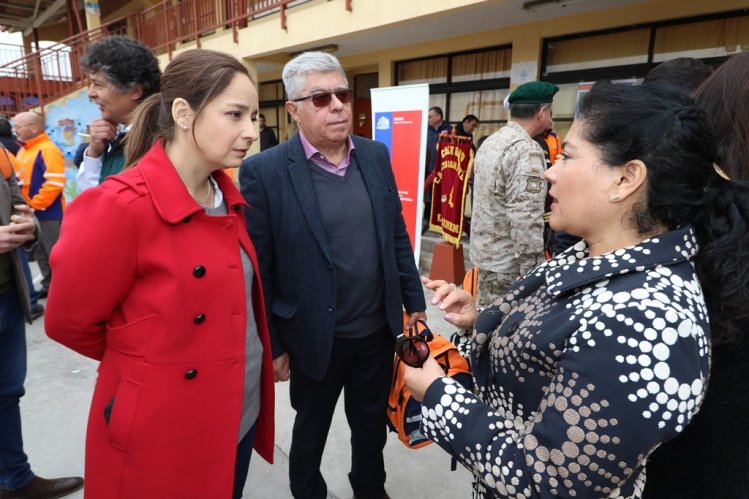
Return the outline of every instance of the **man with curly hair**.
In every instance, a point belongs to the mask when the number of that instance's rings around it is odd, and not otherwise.
[[[140,102],[152,94],[159,91],[161,72],[156,58],[148,47],[134,40],[124,36],[111,36],[91,45],[82,59],[82,67],[89,74],[90,82],[88,90],[89,98],[96,103],[101,112],[101,117],[90,124],[90,143],[83,157],[83,162],[78,173],[78,185],[81,190],[96,186],[108,176],[118,173],[123,169],[125,160],[121,141],[128,129],[133,112]]]

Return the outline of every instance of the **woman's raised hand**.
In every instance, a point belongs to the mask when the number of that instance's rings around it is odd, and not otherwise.
[[[447,282],[443,280],[431,280],[422,276],[422,282],[426,288],[435,292],[431,302],[434,305],[439,305],[440,310],[445,311],[444,320],[456,326],[461,329],[471,329],[475,323],[478,313],[475,307],[471,294],[463,290],[457,288],[455,284]]]

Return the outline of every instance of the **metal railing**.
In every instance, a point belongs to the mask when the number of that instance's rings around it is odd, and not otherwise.
[[[23,57],[24,53],[23,47],[19,45],[0,43],[0,66],[4,65],[22,57]]]
[[[194,43],[199,49],[202,38],[221,30],[232,30],[234,43],[238,42],[238,30],[247,27],[252,20],[263,16],[279,13],[281,28],[286,30],[286,9],[310,0],[164,0],[151,8],[113,20],[95,29],[70,37],[51,46],[5,63],[0,58],[0,114],[11,116],[33,107],[39,107],[43,110],[45,104],[87,85],[89,79],[80,66],[80,62],[89,44],[102,37],[118,34],[127,35],[151,47],[156,54],[168,54],[170,60],[174,50],[185,44]],[[344,0],[346,10],[351,10],[351,0]],[[2,57],[4,47],[0,47],[0,57]]]
[[[114,22],[64,40],[58,43],[23,56],[0,66],[0,113],[10,117],[22,111],[37,107],[43,109],[45,104],[86,85],[87,77],[80,68],[80,61],[89,43],[101,37],[116,34],[126,34],[126,23]]]

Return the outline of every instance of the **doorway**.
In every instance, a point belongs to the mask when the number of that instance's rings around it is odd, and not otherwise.
[[[372,138],[371,103],[371,89],[379,86],[379,77],[378,72],[354,75],[354,90],[355,94],[353,106],[353,134],[371,139]]]

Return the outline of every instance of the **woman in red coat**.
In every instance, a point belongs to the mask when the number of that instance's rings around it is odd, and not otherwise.
[[[45,325],[48,336],[76,351],[101,362],[89,417],[86,450],[86,497],[93,499],[187,499],[241,497],[253,444],[259,455],[272,462],[274,425],[273,376],[263,298],[254,248],[245,228],[242,197],[221,168],[238,167],[258,134],[252,122],[257,112],[257,93],[244,66],[232,56],[207,50],[190,50],[173,59],[161,78],[161,92],[150,97],[137,109],[126,147],[127,163],[136,165],[81,194],[68,208],[60,237],[50,260],[56,276],[49,293]]]

